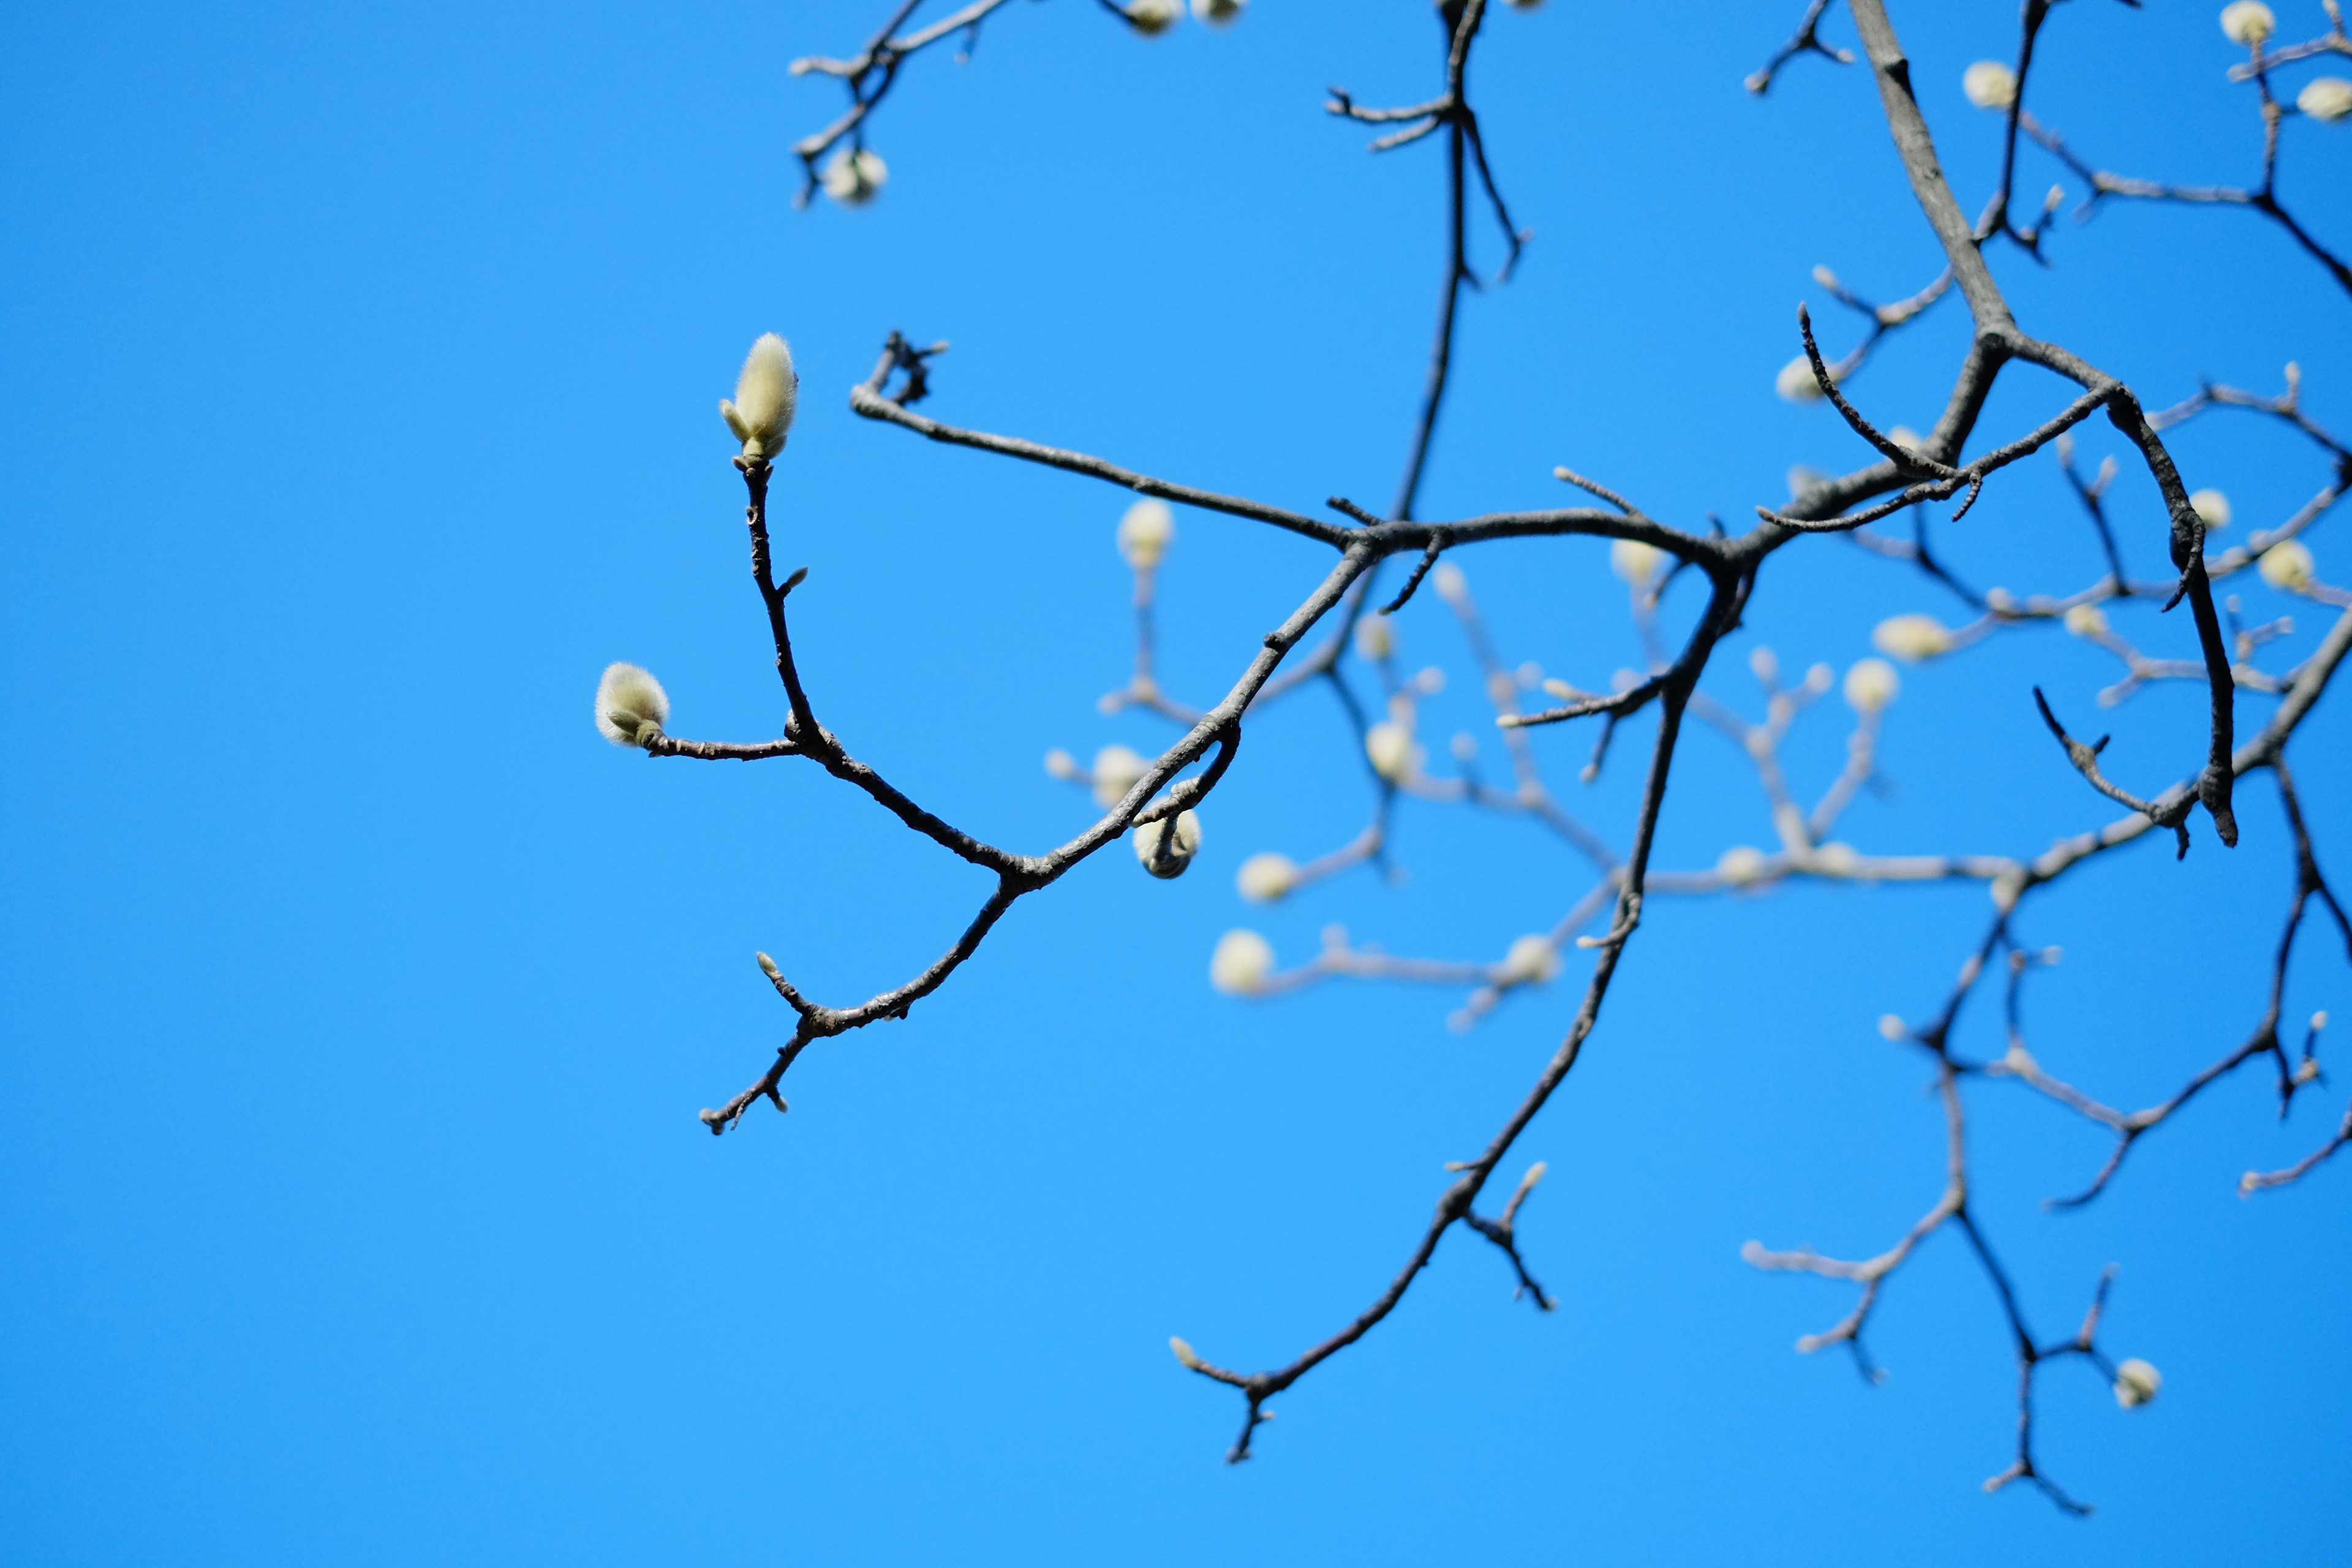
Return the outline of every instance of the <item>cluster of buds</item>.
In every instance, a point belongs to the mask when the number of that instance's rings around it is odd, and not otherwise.
[[[1181,0],[1129,0],[1118,9],[1134,31],[1153,37],[1168,31],[1181,19],[1185,8]],[[1240,19],[1247,0],[1191,0],[1190,10],[1196,20],[1213,26],[1226,26]]]

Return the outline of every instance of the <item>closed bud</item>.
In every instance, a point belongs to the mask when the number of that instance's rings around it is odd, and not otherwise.
[[[1244,7],[1245,0],[1192,0],[1191,9],[1195,20],[1215,26],[1226,26],[1239,19]]]
[[[1926,441],[1918,433],[1903,425],[1896,425],[1886,432],[1888,440],[1895,446],[1907,451],[1918,452],[1924,450]]]
[[[2326,122],[2340,121],[2352,115],[2352,80],[2333,77],[2319,77],[2307,83],[2296,96],[2296,106],[2304,114]]]
[[[1763,877],[1767,869],[1766,858],[1759,849],[1742,845],[1727,849],[1718,859],[1716,869],[1718,876],[1733,887],[1742,887],[1753,884]]]
[[[1852,846],[1842,841],[1831,841],[1821,845],[1814,852],[1812,857],[1815,869],[1824,875],[1840,878],[1852,877],[1859,868],[1859,855]]]
[[[1118,550],[1130,566],[1139,571],[1152,569],[1160,562],[1174,536],[1173,510],[1162,500],[1148,497],[1134,503],[1122,517],[1116,532]]]
[[[1785,401],[1801,404],[1821,401],[1824,395],[1808,356],[1801,355],[1787,363],[1775,376],[1775,391]]]
[[[754,460],[772,458],[782,451],[796,409],[797,377],[787,343],[772,331],[756,339],[740,371],[734,399],[720,401],[719,412],[742,446],[742,456]]]
[[[1050,776],[1064,782],[1074,782],[1084,775],[1073,755],[1065,749],[1055,748],[1048,751],[1044,760],[1044,767]]]
[[[1834,669],[1827,663],[1818,661],[1808,668],[1803,683],[1805,689],[1813,696],[1818,697],[1827,692],[1835,683],[1836,679]]]
[[[1778,681],[1780,670],[1777,657],[1769,647],[1760,645],[1751,650],[1748,662],[1751,672],[1759,682],[1769,684]]]
[[[1091,769],[1094,798],[1099,806],[1108,809],[1117,805],[1146,773],[1150,764],[1142,756],[1125,745],[1115,743],[1103,748],[1097,752]]]
[[[1665,557],[1664,552],[1655,547],[1636,540],[1621,539],[1612,542],[1609,555],[1612,571],[1636,590],[1646,586],[1663,566]]]
[[[2232,511],[2226,495],[2218,489],[2208,488],[2197,490],[2189,496],[2189,504],[2208,530],[2226,529],[2231,523]]]
[[[2082,638],[2092,639],[2103,637],[2109,631],[2109,624],[2103,611],[2096,605],[2078,604],[2068,608],[2063,614],[2063,626],[2069,633]]]
[[[1465,598],[1468,591],[1465,575],[1460,567],[1450,562],[1444,562],[1436,566],[1430,576],[1431,583],[1439,595],[1450,604],[1458,604]]]
[[[1950,651],[1951,633],[1937,620],[1921,613],[1896,616],[1881,622],[1872,634],[1873,645],[1890,656],[1908,662],[1919,662]]]
[[[2114,1388],[2119,1406],[2128,1409],[2144,1405],[2154,1400],[2161,1385],[2161,1375],[2152,1364],[2139,1358],[2130,1358],[2119,1364]]]
[[[1507,950],[1503,967],[1507,979],[1512,984],[1538,984],[1549,981],[1558,973],[1560,963],[1558,950],[1548,937],[1538,934],[1528,934],[1516,939]]]
[[[2315,561],[2311,551],[2298,540],[2291,539],[2271,546],[2258,561],[2258,573],[2267,584],[2282,591],[2301,593],[2313,586]]]
[[[1370,727],[1366,732],[1365,746],[1366,753],[1375,772],[1382,778],[1393,783],[1404,780],[1415,771],[1417,748],[1409,729],[1394,721],[1384,721]]]
[[[1198,1371],[1205,1364],[1185,1339],[1171,1335],[1169,1342],[1171,1352],[1180,1363],[1191,1370]]]
[[[2220,14],[2220,25],[2226,37],[2242,47],[2257,47],[2273,35],[2275,29],[2275,17],[2270,7],[2257,0],[2233,0],[2232,4],[2225,5]]]
[[[1129,0],[1124,8],[1124,15],[1135,30],[1147,36],[1156,36],[1165,32],[1181,19],[1182,13],[1181,0]]]
[[[2010,66],[1996,60],[1982,60],[1969,66],[1963,74],[1963,91],[1972,104],[1981,109],[2005,110],[2016,100],[2017,79]]]
[[[1358,654],[1368,660],[1377,662],[1391,657],[1395,647],[1393,623],[1386,615],[1373,614],[1360,619],[1355,629],[1355,645]]]
[[[1857,713],[1871,714],[1881,711],[1895,699],[1900,689],[1900,678],[1895,669],[1883,658],[1866,658],[1854,662],[1846,674],[1843,689],[1845,700]]]
[[[878,194],[887,181],[888,172],[883,159],[869,149],[838,146],[824,166],[820,180],[826,195],[837,204],[853,207],[864,205]]]
[[[1136,826],[1129,837],[1139,864],[1153,877],[1170,880],[1183,874],[1197,853],[1201,840],[1201,829],[1196,814],[1189,809],[1178,813],[1172,820],[1166,818]]]
[[[644,746],[661,737],[669,712],[667,696],[659,682],[645,668],[625,662],[615,662],[607,667],[600,680],[594,703],[597,729],[614,744]]]
[[[1210,972],[1213,986],[1226,994],[1245,995],[1259,992],[1275,969],[1276,954],[1265,938],[1250,930],[1235,928],[1222,935],[1213,952]]]
[[[1271,902],[1286,897],[1297,884],[1298,868],[1289,857],[1275,852],[1265,852],[1250,857],[1242,864],[1237,876],[1238,889],[1244,899],[1256,902]]]
[[[1882,1016],[1877,1026],[1881,1037],[1890,1042],[1896,1042],[1904,1039],[1907,1032],[1906,1025],[1899,1016],[1890,1013]]]

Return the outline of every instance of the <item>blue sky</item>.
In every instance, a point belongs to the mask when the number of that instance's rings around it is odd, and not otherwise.
[[[1437,151],[1370,158],[1322,90],[1366,102],[1435,91],[1434,31],[1418,0],[1260,2],[1226,32],[1126,37],[1089,4],[1018,5],[979,44],[908,66],[872,141],[891,182],[872,206],[793,212],[787,142],[837,112],[837,89],[783,65],[847,51],[879,5],[25,7],[0,24],[0,566],[18,741],[1,767],[10,1028],[0,1054],[0,1546],[12,1561],[64,1563],[2313,1560],[2341,1541],[2347,1329],[2346,1166],[2242,1203],[2236,1175],[2315,1147],[2341,1111],[2341,1079],[2284,1127],[2250,1071],[2138,1149],[2089,1210],[2050,1215],[2105,1155],[2098,1131],[1997,1084],[1972,1088],[1976,1204],[2046,1339],[2075,1321],[2100,1268],[2120,1264],[2108,1346],[2164,1371],[2162,1397],[2126,1415],[2080,1365],[2045,1375],[2040,1447],[2092,1521],[1977,1483],[2010,1458],[2013,1365],[1958,1237],[1934,1239],[1888,1288],[1873,1349],[1892,1375],[1866,1389],[1843,1360],[1791,1352],[1848,1309],[1844,1288],[1738,1261],[1750,1237],[1858,1256],[1885,1247],[1934,1200],[1940,1129],[1916,1057],[1873,1022],[1927,1014],[1990,907],[1980,885],[1660,901],[1622,970],[1604,1022],[1523,1146],[1551,1163],[1520,1225],[1538,1277],[1561,1299],[1513,1303],[1507,1266],[1456,1235],[1406,1305],[1276,1403],[1248,1467],[1221,1464],[1240,1405],[1170,1360],[1167,1335],[1229,1364],[1286,1362],[1376,1295],[1410,1247],[1445,1177],[1501,1121],[1546,1058],[1589,963],[1451,1034],[1459,991],[1332,985],[1261,1005],[1217,995],[1203,977],[1217,934],[1250,922],[1291,960],[1328,922],[1397,952],[1490,959],[1583,890],[1584,868],[1525,825],[1409,806],[1393,883],[1368,871],[1268,910],[1233,889],[1241,858],[1263,847],[1305,857],[1351,834],[1368,801],[1332,704],[1312,694],[1255,724],[1193,875],[1140,876],[1123,849],[1025,903],[908,1021],[813,1051],[788,1083],[790,1119],[713,1141],[694,1119],[758,1071],[787,1016],[751,963],[773,952],[814,994],[845,1004],[898,983],[944,945],[985,890],[862,798],[788,763],[651,766],[601,742],[588,721],[595,677],[633,658],[667,683],[677,733],[754,739],[782,721],[715,405],[755,332],[794,345],[804,408],[775,483],[797,634],[826,721],[935,809],[995,842],[1043,847],[1086,820],[1085,798],[1043,775],[1047,747],[1142,746],[1171,732],[1148,716],[1101,717],[1129,651],[1118,491],[933,446],[848,412],[892,329],[950,341],[937,416],[1099,452],[1164,475],[1307,509],[1394,489],[1442,263]],[[1890,299],[1939,267],[1865,77],[1818,58],[1759,102],[1739,80],[1787,35],[1794,4],[1723,6],[1671,36],[1633,9],[1556,0],[1496,18],[1473,87],[1516,211],[1536,237],[1517,279],[1467,303],[1429,517],[1557,503],[1566,461],[1690,526],[1862,461],[1835,416],[1775,399],[1810,297],[1832,349],[1852,329],[1808,279],[1822,263]],[[2152,842],[2029,907],[2025,940],[2063,945],[2028,997],[2035,1049],[2117,1103],[2152,1102],[2252,1027],[2292,874],[2274,793],[2245,788],[2245,843],[2174,863]],[[2118,207],[2059,224],[2047,268],[1997,252],[2030,331],[2059,339],[2164,405],[2205,376],[2269,391],[2289,359],[2339,435],[2352,426],[2352,300],[2243,213]],[[2030,686],[2144,786],[2196,754],[2202,698],[2190,686],[2099,715],[2114,666],[2053,628],[1906,671],[1884,766],[1842,831],[1866,851],[2036,851],[2108,820],[2040,730]],[[2257,133],[2209,5],[2059,8],[2029,101],[2091,155],[2129,174],[2242,183]],[[1219,692],[1324,566],[1318,548],[1190,510],[1164,574],[1163,674],[1180,694]],[[1786,551],[1707,689],[1754,713],[1745,659],[1853,661],[1903,611],[1959,617],[1937,589],[1835,540]],[[1639,658],[1596,543],[1499,546],[1462,561],[1507,656],[1594,684]],[[1980,583],[2065,593],[2094,580],[2097,556],[2047,458],[1989,489],[1951,553]],[[1966,206],[1990,189],[1995,119],[1969,109],[1958,77],[2013,46],[2008,4],[1896,7],[1940,151]],[[2246,416],[2179,431],[2191,483],[2227,490],[2241,524],[2284,517],[2326,479],[2309,450]],[[1752,769],[1696,733],[1672,798],[1661,859],[1709,866],[1727,845],[1769,841]],[[1897,335],[1852,384],[1887,421],[1925,427],[1966,339],[1956,300]],[[2295,746],[2322,858],[2352,882],[2352,741],[2332,694]],[[2285,191],[2316,227],[2352,244],[2352,126],[2287,125]],[[1426,595],[1398,619],[1407,666],[1453,682],[1424,716],[1433,737],[1484,722],[1459,637]],[[1590,790],[1573,783],[1589,739],[1540,739],[1549,777],[1620,843],[1645,724]],[[2308,936],[2287,1014],[2352,1016],[2352,972]],[[1809,795],[1843,755],[1843,710],[1806,721],[1788,763]],[[2053,384],[2005,382],[1986,429],[2021,431],[2059,405]],[[2127,558],[2161,567],[2145,481],[2118,488]],[[2292,661],[2333,614],[2246,583],[2252,618],[2294,613]],[[2134,621],[2150,652],[2185,652],[2186,616]],[[2281,4],[2284,34],[2321,26],[2317,5]]]

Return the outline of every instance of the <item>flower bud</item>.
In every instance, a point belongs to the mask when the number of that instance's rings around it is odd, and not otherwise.
[[[1855,662],[1847,672],[1843,685],[1844,699],[1857,713],[1868,714],[1879,712],[1890,704],[1900,692],[1900,678],[1895,669],[1884,659],[1867,658]]]
[[[1622,579],[1636,589],[1646,586],[1663,566],[1666,552],[1642,542],[1619,538],[1612,542],[1609,554],[1612,570]]]
[[[2271,546],[2258,561],[2258,572],[2264,582],[2280,590],[2299,593],[2307,590],[2314,583],[2314,558],[2310,550],[2298,540],[2291,539]]]
[[[1971,64],[1963,73],[1963,91],[1970,102],[1979,109],[2007,110],[2015,100],[2018,83],[2013,71],[2007,64],[1993,60],[1982,60]]]
[[[1920,662],[1949,651],[1952,640],[1949,631],[1931,616],[1922,614],[1895,616],[1882,622],[1872,633],[1872,643],[1883,652],[1906,662]]]
[[[1123,516],[1117,529],[1118,547],[1130,567],[1141,572],[1157,566],[1175,535],[1172,510],[1162,500],[1147,498],[1135,502]]]
[[[1146,773],[1150,765],[1146,759],[1127,746],[1114,743],[1101,749],[1094,760],[1092,770],[1094,797],[1097,805],[1107,810],[1117,805]]]
[[[1358,621],[1354,636],[1357,653],[1367,660],[1376,662],[1388,658],[1393,654],[1395,646],[1393,623],[1384,613],[1364,616]]]
[[[2138,1358],[2125,1360],[2118,1367],[2114,1388],[2119,1406],[2127,1409],[2146,1405],[2156,1397],[2162,1382],[2159,1373],[2150,1363]]]
[[[1170,880],[1183,874],[1197,853],[1202,837],[1196,813],[1188,809],[1177,814],[1171,822],[1166,818],[1136,826],[1130,834],[1130,840],[1139,863],[1153,877]]]
[[[730,428],[742,445],[742,456],[756,460],[772,458],[782,451],[796,409],[797,378],[787,343],[772,331],[756,339],[740,371],[734,399],[720,401],[719,411]]]
[[[2071,635],[2086,639],[2093,639],[2105,636],[2109,629],[2109,623],[2104,613],[2097,605],[2086,603],[2074,605],[2065,610],[2063,620],[2064,627]]]
[[[1763,877],[1767,869],[1766,858],[1757,848],[1742,845],[1727,849],[1719,858],[1716,868],[1717,873],[1727,882],[1735,887],[1742,887],[1753,884]]]
[[[1528,934],[1516,939],[1507,950],[1503,967],[1508,981],[1517,984],[1540,984],[1551,979],[1558,973],[1560,964],[1558,950],[1548,937],[1540,934]]]
[[[1369,727],[1365,739],[1365,751],[1373,769],[1381,777],[1392,783],[1401,782],[1415,772],[1417,750],[1409,729],[1394,721],[1384,721]]]
[[[1135,30],[1147,36],[1156,36],[1166,31],[1181,19],[1182,11],[1181,0],[1129,0],[1124,7],[1124,15]]]
[[[1259,991],[1275,970],[1276,956],[1270,944],[1259,933],[1237,927],[1222,935],[1213,952],[1209,973],[1214,988],[1228,994],[1245,995]]]
[[[1466,576],[1460,567],[1450,562],[1443,562],[1435,567],[1430,578],[1433,587],[1450,604],[1459,604],[1467,595]]]
[[[1921,452],[1925,451],[1925,438],[1906,426],[1897,424],[1886,432],[1888,440],[1895,446],[1907,451]]]
[[[1239,19],[1244,7],[1245,0],[1192,0],[1191,8],[1195,20],[1215,26],[1226,26]]]
[[[1179,1362],[1188,1369],[1198,1371],[1205,1364],[1185,1340],[1181,1337],[1171,1336],[1169,1342],[1171,1352]]]
[[[2352,115],[2352,80],[2333,77],[2318,77],[2303,87],[2295,100],[2296,106],[2304,114],[2326,122],[2340,121]]]
[[[595,701],[595,724],[607,740],[617,745],[646,745],[661,736],[669,712],[667,696],[657,680],[645,668],[625,662],[615,662],[607,667],[600,680]]]
[[[1890,1013],[1882,1016],[1877,1026],[1881,1037],[1890,1042],[1901,1041],[1907,1033],[1907,1028],[1899,1016]]]
[[[1852,877],[1858,868],[1860,856],[1851,845],[1841,841],[1831,841],[1820,845],[1812,856],[1815,869],[1821,874],[1840,878]]]
[[[2275,32],[2275,19],[2271,8],[2258,0],[2233,0],[2232,4],[2225,5],[2220,14],[2220,25],[2226,37],[2235,43],[2250,47],[2257,47]]]
[[[1808,356],[1800,355],[1786,363],[1775,376],[1775,391],[1785,401],[1801,404],[1822,400],[1823,395]]]
[[[1759,645],[1751,650],[1748,662],[1751,672],[1759,682],[1769,684],[1778,681],[1780,671],[1777,657],[1768,646]]]
[[[2294,1082],[2299,1085],[2312,1082],[2319,1077],[2321,1069],[2315,1057],[2309,1057],[2298,1063],[2292,1076]]]
[[[1250,857],[1240,867],[1237,878],[1238,889],[1244,898],[1254,902],[1273,902],[1287,895],[1296,885],[1298,868],[1294,861],[1280,853],[1267,852]]]
[[[1044,760],[1044,765],[1050,777],[1065,782],[1073,782],[1083,776],[1076,759],[1066,749],[1055,748],[1047,752]]]
[[[2218,489],[2205,488],[2191,493],[2188,499],[2190,506],[2208,530],[2226,529],[2231,521],[2232,512],[2226,495]]]
[[[821,182],[827,195],[841,205],[855,207],[867,204],[882,188],[887,178],[887,165],[879,155],[868,149],[838,146],[822,171]]]

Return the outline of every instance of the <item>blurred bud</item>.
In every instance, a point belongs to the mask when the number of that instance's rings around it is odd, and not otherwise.
[[[2314,583],[2314,558],[2310,550],[2298,540],[2291,539],[2273,545],[2264,552],[2258,563],[2258,571],[2264,582],[2280,590],[2299,593],[2307,590]]]
[[[1375,662],[1388,658],[1394,653],[1395,640],[1392,622],[1385,614],[1374,614],[1360,618],[1355,632],[1355,649],[1360,657]]]
[[[1191,9],[1195,20],[1215,26],[1226,26],[1239,19],[1244,7],[1245,0],[1192,0]]]
[[[1805,465],[1795,465],[1788,469],[1785,477],[1790,499],[1795,500],[1809,490],[1829,482],[1831,477],[1822,471]]]
[[[755,952],[755,959],[762,971],[772,982],[781,983],[783,977],[780,969],[773,959],[764,952]]]
[[[2128,1409],[2147,1405],[2156,1397],[2161,1384],[2161,1375],[2152,1364],[2139,1358],[2130,1358],[2117,1367],[2115,1394],[2120,1406]]]
[[[1843,689],[1846,701],[1858,713],[1868,714],[1879,712],[1890,704],[1899,693],[1900,679],[1895,668],[1885,660],[1877,658],[1863,658],[1851,667],[1845,678]]]
[[[881,190],[888,176],[885,160],[869,149],[843,147],[838,147],[824,167],[820,180],[827,196],[841,205],[855,207],[866,205]]]
[[[1775,376],[1775,391],[1785,401],[1801,404],[1821,401],[1824,395],[1808,356],[1801,355],[1787,363]]]
[[[2324,1030],[2327,1024],[2329,1016],[2326,1010],[2314,1012],[2309,1022],[2309,1028],[2315,1033]]]
[[[1226,994],[1245,995],[1258,991],[1274,971],[1276,957],[1271,945],[1259,933],[1236,927],[1221,937],[1213,952],[1210,973],[1213,986]]]
[[[1872,643],[1883,652],[1906,662],[1920,662],[1949,651],[1952,637],[1948,629],[1932,617],[1920,613],[1893,616],[1880,623],[1872,635]]]
[[[2097,605],[2079,604],[2066,609],[2063,618],[2064,628],[2072,635],[2087,639],[2101,637],[2109,632],[2109,622]]]
[[[1440,595],[1451,604],[1460,602],[1467,594],[1466,577],[1458,566],[1450,562],[1444,562],[1436,566],[1430,576],[1431,584]]]
[[[2275,19],[2271,8],[2258,0],[2235,0],[2232,4],[2225,5],[2220,14],[2220,25],[2226,37],[2242,47],[2257,47],[2275,31]]]
[[[1897,1042],[1906,1037],[1907,1031],[1903,1020],[1896,1015],[1890,1013],[1882,1016],[1878,1022],[1878,1031],[1884,1038],[1890,1042]]]
[[[2296,1067],[2292,1080],[2297,1084],[2308,1083],[2319,1078],[2320,1070],[2316,1057],[2304,1058]]]
[[[656,679],[645,668],[625,662],[615,662],[607,667],[600,680],[595,701],[595,724],[607,740],[617,745],[646,745],[661,736],[669,712],[666,693]]]
[[[1538,934],[1528,934],[1516,939],[1507,950],[1503,967],[1508,981],[1519,984],[1540,984],[1552,979],[1559,972],[1560,962],[1557,949],[1548,937]]]
[[[1181,1337],[1171,1336],[1169,1342],[1171,1352],[1180,1363],[1191,1370],[1200,1371],[1205,1364],[1187,1342]]]
[[[1748,886],[1761,879],[1767,870],[1766,857],[1755,847],[1742,845],[1727,849],[1719,858],[1716,868],[1717,873],[1727,883],[1736,887]]]
[[[1839,878],[1851,877],[1858,868],[1859,855],[1851,845],[1839,841],[1832,841],[1822,845],[1813,852],[1814,868],[1822,874]]]
[[[1068,751],[1055,747],[1047,752],[1044,760],[1045,769],[1052,778],[1064,782],[1075,782],[1083,776],[1075,757]]]
[[[1769,647],[1760,645],[1751,650],[1748,662],[1752,674],[1761,682],[1770,684],[1778,680],[1780,671],[1777,658]]]
[[[1172,510],[1160,500],[1148,498],[1136,501],[1122,517],[1116,532],[1118,547],[1129,565],[1139,572],[1158,565],[1175,534]]]
[[[781,452],[795,413],[797,379],[787,343],[772,331],[756,339],[741,369],[733,400],[721,399],[719,412],[742,446],[742,456],[754,460],[772,458]]]
[[[1181,19],[1182,13],[1181,0],[1128,0],[1123,13],[1135,30],[1147,36],[1156,36],[1165,32]]]
[[[2226,529],[2231,521],[2232,512],[2226,495],[2218,489],[2208,488],[2197,490],[2189,497],[2189,502],[2208,530]]]
[[[1127,746],[1115,743],[1102,748],[1097,754],[1092,767],[1093,793],[1097,804],[1106,810],[1117,805],[1146,773],[1150,765],[1146,759]]]
[[[1897,425],[1886,432],[1887,438],[1893,445],[1908,451],[1918,452],[1924,450],[1924,437],[1906,426]]]
[[[1167,818],[1136,826],[1129,837],[1139,864],[1152,876],[1165,879],[1181,877],[1197,853],[1201,840],[1201,829],[1196,814],[1189,809],[1177,814],[1171,823]]]
[[[1265,852],[1250,857],[1241,865],[1237,877],[1238,890],[1244,898],[1255,902],[1271,902],[1286,896],[1296,885],[1298,868],[1294,861],[1280,853]]]
[[[1805,690],[1816,697],[1825,694],[1836,682],[1835,671],[1828,663],[1817,661],[1808,668],[1803,683]]]
[[[1612,542],[1608,556],[1613,573],[1635,589],[1645,587],[1660,570],[1665,561],[1665,552],[1643,542],[1620,538]]]
[[[1416,748],[1410,729],[1393,721],[1384,721],[1369,727],[1365,740],[1366,753],[1376,773],[1392,783],[1405,779],[1414,771]]]
[[[2352,81],[2332,76],[2315,79],[2305,86],[2295,100],[2297,108],[2305,114],[2326,122],[2340,121],[2352,115]]]
[[[2016,100],[2017,79],[2010,66],[1996,60],[1982,60],[1969,66],[1963,74],[1963,91],[1972,104],[1981,109],[2005,110]]]
[[[2024,889],[2025,874],[2021,870],[2012,868],[2002,872],[1992,879],[1989,886],[1989,894],[1998,910],[2005,914],[2013,910]]]

